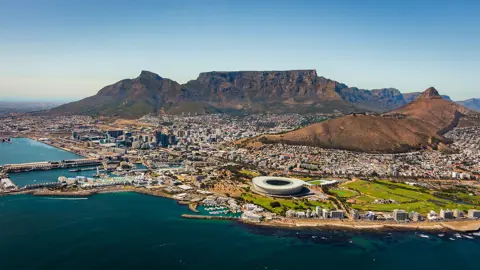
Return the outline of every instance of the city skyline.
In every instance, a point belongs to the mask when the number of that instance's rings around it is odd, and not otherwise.
[[[444,1],[404,1],[400,3],[386,3],[378,1],[332,3],[328,1],[261,1],[204,1],[103,1],[99,3],[92,1],[0,1],[0,34],[4,39],[0,44],[0,57],[5,60],[0,65],[0,100],[54,100],[71,101],[93,95],[103,87],[126,78],[134,78],[143,70],[149,70],[167,78],[183,83],[196,78],[200,72],[218,71],[316,69],[319,75],[359,88],[368,89],[394,87],[404,93],[420,91],[433,86],[456,101],[478,97],[477,90],[470,84],[480,70],[476,64],[480,58],[479,17],[478,4],[466,1],[451,3]]]

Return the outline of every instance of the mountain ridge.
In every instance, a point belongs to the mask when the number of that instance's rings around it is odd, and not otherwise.
[[[43,114],[77,114],[115,116],[129,118],[137,118],[149,113],[161,113],[176,114],[184,112],[205,113],[221,112],[236,113],[261,113],[265,112],[280,113],[293,112],[302,113],[321,112],[328,113],[339,111],[346,113],[368,111],[381,113],[393,110],[408,104],[409,99],[416,98],[420,93],[411,93],[403,94],[396,88],[385,88],[368,90],[350,86],[318,75],[315,69],[300,69],[281,71],[213,71],[200,73],[197,79],[181,84],[150,71],[142,70],[137,78],[125,79],[104,87],[95,95],[48,110]]]

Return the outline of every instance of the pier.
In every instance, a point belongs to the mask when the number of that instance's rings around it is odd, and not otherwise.
[[[239,218],[235,217],[216,216],[200,215],[182,214],[181,216],[182,218],[191,219],[197,219],[214,220],[239,220]]]
[[[41,162],[28,163],[16,164],[7,164],[1,167],[0,169],[7,173],[10,172],[23,172],[37,170],[47,170],[65,168],[73,168],[78,167],[89,166],[102,165],[102,160],[98,159],[76,159],[72,160],[53,161]]]

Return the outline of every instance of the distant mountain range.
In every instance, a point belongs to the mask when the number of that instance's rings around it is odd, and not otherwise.
[[[442,135],[456,127],[480,126],[480,113],[472,111],[452,101],[442,98],[435,88],[431,87],[421,94],[412,102],[395,110],[382,115],[373,115],[353,114],[319,123],[314,124],[300,129],[282,134],[270,135],[263,135],[259,137],[237,142],[246,147],[260,147],[266,144],[276,144],[305,145],[362,152],[385,153],[395,153],[428,148],[448,151],[452,151],[448,145],[451,141]]]
[[[289,71],[249,71],[227,72],[211,72],[201,73],[196,80],[192,80],[183,85],[148,71],[142,71],[136,79],[125,79],[101,89],[96,95],[48,110],[42,113],[69,115],[73,114],[115,116],[127,118],[137,118],[149,113],[159,113],[178,114],[183,112],[200,113],[225,112],[230,113],[258,113],[267,112],[276,113],[295,112],[300,113],[341,111],[346,113],[367,111],[378,112],[386,112],[404,106],[416,98],[421,93],[414,93],[402,94],[398,89],[390,88],[367,90],[349,86],[317,75],[316,70],[293,70]],[[477,104],[478,110],[478,100],[464,105]]]
[[[35,111],[44,110],[56,107],[62,104],[61,102],[51,102],[41,101],[43,102],[35,101],[0,101],[0,116],[6,116],[12,114],[18,114],[30,112]]]
[[[480,98],[471,98],[473,99],[464,100],[466,101],[462,101],[456,102],[472,110],[480,111]]]

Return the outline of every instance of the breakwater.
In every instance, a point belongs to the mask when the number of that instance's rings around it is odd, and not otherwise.
[[[239,218],[235,217],[214,216],[201,215],[183,214],[181,216],[182,218],[191,219],[196,219],[213,220],[239,220]]]
[[[91,196],[97,193],[96,191],[77,191],[67,192],[49,191],[41,190],[36,192],[30,193],[34,196],[50,196],[69,197],[86,197]]]

